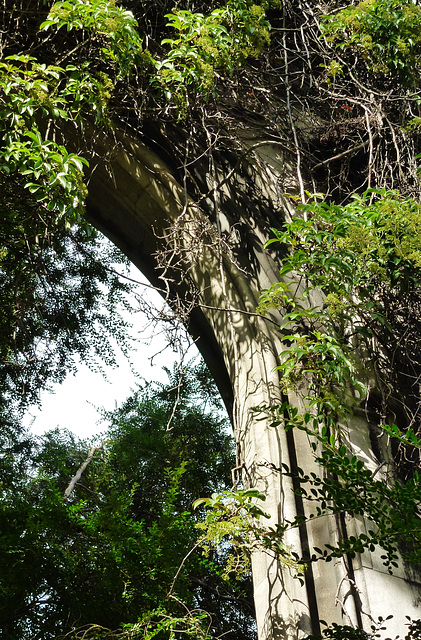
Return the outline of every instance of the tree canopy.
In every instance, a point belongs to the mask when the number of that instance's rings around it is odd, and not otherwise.
[[[205,560],[198,551],[190,557],[174,580],[184,558],[197,540],[197,516],[192,510],[193,498],[223,488],[231,482],[230,468],[234,465],[232,438],[226,432],[226,419],[209,403],[218,402],[203,366],[184,370],[183,383],[177,395],[178,374],[173,372],[167,385],[149,384],[139,388],[121,407],[104,416],[110,427],[92,443],[79,440],[70,433],[56,429],[37,439],[29,435],[19,440],[9,438],[2,431],[1,486],[1,513],[2,531],[0,547],[1,583],[0,629],[3,638],[57,638],[74,631],[74,637],[92,627],[91,635],[139,623],[139,633],[172,617],[182,619],[186,606],[197,613],[200,630],[200,615],[217,636],[229,630],[231,638],[253,637],[254,630],[249,578],[239,585],[221,578],[223,554],[214,554]],[[69,489],[70,480],[87,457],[89,446],[93,455],[78,481]]]

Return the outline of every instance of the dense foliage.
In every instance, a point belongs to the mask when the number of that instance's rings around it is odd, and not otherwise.
[[[58,219],[36,202],[17,177],[10,174],[3,178],[0,207],[1,214],[0,231],[2,248],[0,258],[0,341],[0,403],[4,410],[38,401],[39,391],[53,381],[60,382],[69,371],[75,370],[75,354],[94,367],[102,360],[112,364],[114,360],[113,348],[104,339],[104,334],[113,335],[123,347],[128,345],[125,322],[121,319],[119,310],[125,305],[128,288],[112,270],[119,263],[124,267],[124,259],[119,252],[108,245],[88,225],[76,225],[69,229],[64,219]]]
[[[171,619],[183,625],[184,610],[190,609],[199,629],[208,627],[216,636],[229,631],[229,638],[253,637],[253,610],[250,601],[250,586],[246,578],[239,586],[221,578],[223,558],[216,555],[203,560],[199,552],[191,554],[174,582],[180,563],[197,540],[196,517],[190,505],[197,494],[223,488],[230,480],[230,470],[233,463],[232,438],[226,434],[226,421],[210,403],[216,398],[202,366],[184,371],[182,389],[177,393],[177,375],[171,375],[168,385],[147,385],[139,389],[117,410],[104,416],[110,427],[98,439],[92,459],[67,498],[64,491],[87,455],[89,444],[57,429],[47,433],[38,440],[28,435],[17,441],[2,431],[2,454],[0,462],[0,481],[2,534],[0,544],[0,622],[1,636],[8,640],[54,638],[87,627],[115,630],[130,623],[138,625],[140,638],[150,624],[151,630]]]
[[[260,310],[264,311],[274,305],[285,310],[283,330],[294,328],[302,333],[300,340],[312,341],[320,327],[330,332],[331,354],[344,366],[344,356],[332,353],[334,343],[349,357],[357,346],[370,355],[366,364],[366,370],[351,374],[356,365],[348,365],[348,378],[354,386],[356,377],[366,381],[369,391],[364,405],[371,418],[380,422],[398,421],[402,430],[411,429],[417,433],[419,398],[416,382],[420,365],[419,337],[420,280],[420,204],[412,198],[400,198],[399,193],[369,190],[361,196],[355,195],[347,206],[317,202],[303,207],[304,216],[288,224],[284,232],[275,232],[278,241],[292,248],[289,258],[285,260],[281,274],[301,274],[300,291],[284,283],[277,284],[262,295]],[[285,350],[283,364],[287,383],[293,381],[291,375],[300,358],[307,358],[304,352]],[[311,288],[317,286],[325,293],[323,308],[310,308],[299,298],[311,296]],[[406,450],[407,459],[401,456],[399,469],[403,477],[419,467],[418,458]],[[361,398],[367,394],[360,389]]]
[[[362,54],[369,67],[374,73],[382,75],[396,74],[400,81],[407,85],[417,87],[420,73],[420,55],[421,39],[420,35],[421,19],[421,9],[416,3],[409,0],[402,1],[386,0],[379,2],[375,0],[364,0],[339,11],[335,14],[325,17],[324,33],[342,49],[350,49]]]
[[[399,552],[413,564],[420,564],[421,532],[419,502],[421,497],[420,464],[421,442],[418,417],[419,401],[417,383],[419,368],[419,311],[420,282],[419,241],[420,204],[412,199],[402,199],[396,193],[370,191],[355,197],[346,207],[317,202],[302,207],[305,215],[287,224],[284,232],[276,232],[276,242],[288,244],[290,251],[282,272],[290,281],[277,284],[262,294],[260,311],[264,313],[274,306],[285,310],[283,328],[286,348],[281,355],[284,391],[294,388],[303,395],[304,411],[300,413],[286,401],[281,407],[270,408],[275,417],[274,426],[284,423],[286,429],[298,428],[307,432],[318,463],[326,472],[321,478],[288,468],[283,471],[295,478],[298,494],[316,505],[311,517],[332,513],[363,515],[369,524],[368,531],[315,550],[312,560],[356,553],[380,545],[386,553],[382,557],[390,572],[398,565]],[[370,424],[375,459],[370,463],[354,453],[347,425],[348,416],[360,412]],[[317,285],[325,294],[323,301],[315,304],[311,293]],[[358,356],[362,347],[366,353],[365,368]]]

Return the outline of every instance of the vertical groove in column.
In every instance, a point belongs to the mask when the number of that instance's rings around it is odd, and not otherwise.
[[[310,562],[304,576],[307,592],[312,630],[313,635],[321,635],[321,631],[315,586],[313,570]],[[295,445],[292,431],[287,431],[286,435],[291,466],[291,470],[298,466]],[[310,551],[306,525],[299,526],[299,531],[303,554],[307,554],[310,558]],[[296,494],[295,497],[297,514],[305,516],[303,501],[300,495]],[[299,484],[294,476],[292,478],[294,490],[299,489]]]

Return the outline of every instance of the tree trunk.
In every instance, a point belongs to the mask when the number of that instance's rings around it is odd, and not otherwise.
[[[170,302],[188,315],[189,328],[214,376],[232,418],[243,482],[262,490],[268,496],[264,507],[271,515],[270,526],[304,512],[306,507],[294,493],[292,479],[272,470],[272,466],[302,467],[308,472],[317,470],[306,436],[303,432],[287,433],[280,427],[269,427],[270,418],[262,408],[278,403],[281,398],[278,370],[274,372],[282,346],[276,315],[264,319],[255,314],[260,291],[279,281],[280,255],[266,251],[262,246],[270,236],[270,227],[279,227],[290,211],[277,188],[282,176],[294,174],[289,169],[290,160],[275,143],[254,143],[257,161],[248,165],[247,171],[220,171],[214,165],[206,176],[211,204],[206,213],[193,203],[162,160],[143,144],[120,133],[117,145],[111,140],[105,142],[100,155],[110,157],[109,165],[98,165],[90,179],[88,209],[92,222],[111,239],[154,284],[168,291]],[[370,629],[373,617],[395,615],[387,635],[404,632],[405,616],[418,617],[417,603],[421,594],[420,581],[403,566],[394,577],[388,574],[377,554],[367,552],[353,560],[346,558],[330,563],[318,563],[309,568],[302,582],[272,554],[256,550],[252,559],[255,601],[259,640],[292,639],[319,632],[319,619]],[[314,545],[321,547],[336,537],[350,535],[365,525],[357,520],[338,520],[330,515],[288,532],[284,542],[299,554]],[[367,456],[372,458],[368,425],[364,417],[355,416],[349,426],[351,441]],[[299,395],[291,395],[290,403],[300,406]]]

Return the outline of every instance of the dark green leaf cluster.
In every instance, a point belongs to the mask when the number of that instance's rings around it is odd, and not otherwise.
[[[133,509],[138,501],[143,511],[135,516],[149,518],[154,512],[156,501],[160,501],[160,484],[165,494],[167,484],[162,474],[163,468],[176,468],[182,459],[185,465],[182,484],[179,490],[178,502],[189,509],[193,501],[201,493],[216,489],[221,479],[228,480],[233,462],[232,439],[225,431],[227,425],[224,417],[218,418],[211,406],[216,397],[214,387],[210,385],[209,375],[203,365],[193,368],[170,372],[170,385],[147,385],[137,391],[117,409],[104,417],[110,422],[109,437],[113,440],[115,434],[116,438],[109,461],[118,476],[122,474],[121,468],[134,474],[138,485],[134,498]],[[138,463],[139,450],[142,450],[142,466]],[[143,426],[139,434],[139,420]],[[124,426],[124,435],[120,432]]]
[[[75,127],[81,133],[85,119],[90,119],[98,125],[108,123],[108,104],[113,86],[110,77],[104,72],[91,72],[89,62],[85,61],[78,67],[70,64],[64,66],[42,63],[32,56],[20,53],[8,56],[0,64],[0,173],[2,178],[0,234],[1,238],[0,263],[1,298],[0,331],[0,395],[2,410],[38,401],[40,390],[53,381],[60,382],[73,367],[76,355],[91,364],[99,358],[112,364],[114,356],[110,343],[104,342],[104,333],[114,337],[124,347],[126,326],[118,312],[129,289],[115,274],[112,267],[127,262],[116,249],[110,249],[83,217],[87,190],[83,177],[89,161],[58,142],[62,137],[61,126]]]
[[[202,619],[204,630],[212,625],[213,634],[218,635],[232,629],[229,638],[254,637],[248,581],[237,589],[221,580],[221,558],[215,555],[203,560],[200,553],[191,554],[173,586],[174,578],[184,558],[197,539],[196,516],[190,507],[195,493],[223,488],[230,479],[230,469],[233,463],[231,438],[225,432],[226,422],[216,413],[205,409],[208,397],[199,390],[196,379],[206,377],[200,368],[184,372],[186,384],[174,412],[174,385],[149,385],[138,391],[116,412],[107,415],[110,425],[88,466],[68,498],[64,498],[65,489],[87,455],[87,444],[66,432],[56,430],[48,433],[39,440],[8,438],[3,431],[0,464],[0,587],[2,594],[0,605],[0,628],[6,640],[54,638],[71,631],[92,629],[90,637],[114,628],[117,636],[146,637],[146,630],[163,640],[171,637],[171,628],[191,628]],[[186,609],[179,605],[180,598],[194,614],[185,616]],[[171,428],[166,428],[173,413]]]

